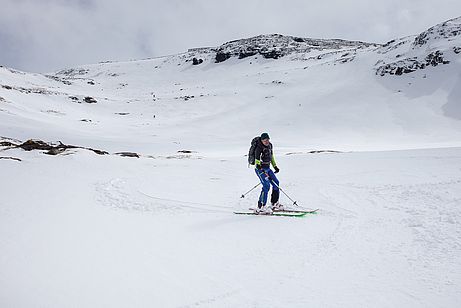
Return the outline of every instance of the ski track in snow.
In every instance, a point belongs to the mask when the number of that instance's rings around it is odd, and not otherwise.
[[[151,212],[160,212],[174,214],[187,211],[189,212],[214,213],[220,212],[223,213],[229,213],[229,209],[225,211],[226,207],[211,204],[191,202],[164,198],[155,197],[145,193],[134,187],[132,187],[126,179],[115,178],[105,183],[99,183],[95,185],[95,189],[98,193],[98,202],[103,205],[117,209],[121,209],[130,211]]]
[[[329,264],[329,268],[319,267],[329,272],[340,271],[346,266],[351,273],[359,273],[359,283],[351,283],[354,288],[361,289],[366,295],[363,301],[370,305],[377,304],[371,299],[379,292],[374,288],[368,288],[360,281],[367,280],[377,283],[382,279],[391,281],[403,271],[413,273],[418,284],[435,293],[439,292],[442,287],[434,287],[439,284],[453,288],[460,277],[460,271],[447,271],[458,267],[461,245],[460,213],[456,206],[460,199],[461,178],[455,176],[449,180],[412,183],[375,185],[355,180],[346,183],[330,182],[323,179],[309,188],[314,191],[321,209],[319,213],[304,220],[308,223],[319,220],[328,226],[321,235],[320,239],[309,241],[307,247],[296,240],[288,241],[284,238],[275,237],[270,240],[274,247],[283,247],[283,251],[275,251],[259,245],[249,250],[239,267],[250,270],[256,259],[263,264],[270,264],[272,260],[286,259],[286,255],[309,257],[291,259],[286,266],[271,268],[271,275],[277,279],[268,283],[266,275],[253,276],[252,284],[269,286],[276,289],[290,285],[293,291],[305,292],[291,285],[290,281],[303,281],[306,275],[321,274],[315,264]],[[121,209],[172,215],[195,213],[195,215],[211,214],[216,220],[198,224],[190,228],[191,232],[212,232],[216,229],[257,220],[280,219],[271,217],[230,217],[232,209],[225,206],[155,197],[136,188],[136,184],[128,179],[115,178],[108,182],[96,184],[100,204]],[[420,292],[404,283],[382,286],[386,293],[400,294],[399,299],[412,305],[425,306],[429,303],[422,301]],[[208,297],[180,307],[227,305],[237,298],[250,296],[238,290],[213,297]],[[246,208],[252,205],[260,191],[256,190],[238,202],[240,208]],[[339,176],[343,178],[357,179],[376,172],[347,172]],[[306,294],[302,299],[298,296],[293,300],[292,305],[308,304],[313,298]],[[356,241],[371,251],[367,252],[348,248]],[[281,182],[286,190],[293,191],[299,184]],[[257,306],[262,302],[269,307],[277,307],[281,302],[259,301]],[[379,305],[386,305],[392,302],[380,296]],[[232,238],[224,234],[223,240],[232,242]],[[324,297],[329,297],[328,292],[317,291]],[[404,177],[413,178],[414,174],[403,174]],[[383,268],[391,268],[390,272],[383,272]],[[215,280],[210,275],[207,280]],[[284,298],[284,304],[290,303]],[[440,271],[446,273],[442,277]]]
[[[333,194],[325,195],[329,200],[337,200],[342,203],[358,204],[360,202],[361,207],[360,211],[350,211],[336,205],[331,201],[331,205],[336,209],[335,214],[338,218],[336,230],[332,233],[330,239],[318,249],[326,256],[337,250],[339,245],[353,241],[356,236],[361,236],[367,241],[379,241],[380,245],[379,251],[401,257],[418,275],[418,281],[423,284],[430,285],[435,281],[443,285],[454,287],[454,281],[459,278],[460,271],[452,272],[447,272],[445,277],[441,279],[440,272],[447,268],[457,268],[460,260],[459,254],[461,250],[460,241],[461,235],[459,205],[459,197],[453,197],[450,192],[461,188],[461,179],[452,181],[403,185],[365,186],[346,186],[341,189],[335,188]],[[387,243],[371,236],[376,228],[381,225],[390,225],[399,226],[410,232],[412,239],[408,241],[394,241]],[[403,288],[398,288],[399,292],[419,302],[423,305],[428,305],[420,301],[416,295]],[[371,269],[377,260],[361,257],[361,265],[367,264]],[[428,288],[437,291],[434,287]],[[393,213],[390,217],[389,212]]]
[[[19,181],[26,181],[35,195],[54,196],[46,203],[38,203],[30,210],[30,196],[17,194],[6,203],[2,205],[1,228],[6,237],[0,237],[0,243],[7,251],[33,256],[37,254],[12,233],[13,225],[22,227],[22,237],[33,237],[27,226],[47,220],[51,226],[65,224],[58,233],[53,229],[38,229],[40,238],[52,238],[59,234],[74,239],[73,227],[83,232],[81,243],[92,248],[92,259],[85,258],[85,250],[71,248],[72,255],[101,266],[108,260],[100,245],[111,251],[122,247],[122,258],[111,261],[120,270],[128,266],[130,273],[146,273],[143,283],[151,284],[161,292],[148,299],[149,292],[140,294],[142,301],[168,307],[303,307],[311,305],[326,307],[386,307],[398,305],[409,307],[450,307],[461,295],[457,287],[461,279],[459,264],[461,249],[461,215],[458,205],[461,198],[461,156],[458,149],[416,150],[420,158],[415,162],[411,155],[391,152],[353,153],[318,156],[280,156],[279,162],[284,168],[279,177],[282,187],[303,206],[320,208],[318,214],[297,218],[239,216],[231,214],[233,210],[247,208],[255,203],[260,191],[255,190],[244,199],[238,197],[257,180],[252,169],[240,168],[241,158],[228,158],[225,162],[204,156],[201,160],[140,159],[108,158],[80,151],[72,155],[53,157],[33,153],[16,151],[10,154],[22,159],[23,164],[2,162],[5,172],[17,174],[17,178],[2,184],[4,189],[13,191]],[[12,277],[12,269],[17,277],[30,276],[30,283],[34,285],[42,281],[42,277],[27,274],[40,268],[52,270],[58,278],[65,273],[53,269],[40,257],[34,262],[25,263],[8,255],[4,256],[12,266],[0,268],[4,277]],[[58,187],[68,182],[67,174],[78,174],[78,178],[73,179],[76,195],[65,203]],[[112,286],[117,290],[125,289],[127,285],[140,287],[138,277],[129,277]],[[80,288],[82,300],[92,299],[90,290],[71,282],[68,291]],[[50,246],[52,260],[68,260],[66,252]],[[44,164],[52,184],[45,187],[36,184],[43,173]],[[115,275],[109,267],[100,273],[85,274],[99,282],[106,275]],[[54,294],[33,295],[40,302],[49,303]],[[173,289],[183,290],[183,295],[173,299],[166,295]],[[187,183],[181,196],[175,193],[177,183]],[[45,282],[49,290],[57,290],[54,282]],[[423,153],[439,152],[437,160]],[[132,298],[119,292],[124,304]],[[101,169],[101,173],[92,173],[96,162]],[[277,296],[269,295],[267,290],[278,290]],[[159,174],[172,174],[170,178],[159,178]],[[75,278],[86,280],[88,276],[77,274]],[[235,177],[242,179],[242,184],[235,185]],[[87,225],[84,231],[76,227],[83,223]],[[85,267],[81,262],[74,260],[76,267]],[[189,182],[190,174],[201,175]],[[289,205],[289,201],[282,195],[282,202]],[[215,194],[207,196],[205,192],[212,190]],[[179,165],[182,172],[174,176]]]

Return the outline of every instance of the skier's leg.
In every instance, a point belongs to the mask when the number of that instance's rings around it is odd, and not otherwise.
[[[272,170],[269,170],[268,173],[272,187],[271,202],[271,204],[275,204],[279,201],[279,197],[280,193],[278,186],[279,186],[279,181],[278,179]]]
[[[265,172],[256,169],[255,171],[262,185],[262,189],[260,195],[258,203],[258,207],[260,207],[266,205],[268,196],[268,194],[270,187],[270,182],[268,178],[265,173]]]

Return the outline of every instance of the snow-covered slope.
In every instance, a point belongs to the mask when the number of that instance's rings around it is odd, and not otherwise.
[[[194,48],[182,54],[135,61],[98,63],[47,74],[29,74],[0,66],[0,307],[419,307],[456,307],[461,299],[461,147],[461,17],[432,27],[421,34],[382,44],[266,35],[235,41],[211,48]],[[252,169],[247,169],[246,155],[251,137],[268,130],[274,143],[282,188],[304,208],[320,208],[318,214],[303,218],[234,216],[233,211],[255,205],[257,189],[241,200],[239,196],[259,182]],[[30,138],[66,144],[26,143],[22,148],[40,147],[42,151],[26,151],[14,146]],[[292,202],[282,195],[282,202],[289,206]]]
[[[9,151],[7,155],[22,158],[22,162],[0,160],[2,175],[0,209],[0,307],[331,307],[457,307],[461,297],[459,286],[461,282],[461,215],[459,206],[461,198],[461,149],[445,149],[317,155],[279,155],[280,179],[285,190],[304,207],[320,207],[320,214],[299,219],[293,218],[236,216],[231,211],[254,205],[258,196],[255,191],[240,202],[239,195],[257,183],[254,171],[244,168],[245,160],[238,157],[216,158],[192,156],[184,159],[148,158],[138,159],[99,155],[79,150],[75,155],[51,156],[19,150]],[[289,200],[282,197],[282,202],[290,204]]]
[[[317,40],[271,35],[230,42],[216,48],[193,49],[183,54],[139,61],[104,63],[63,70],[51,75],[28,74],[0,68],[1,130],[3,135],[20,139],[37,138],[80,143],[89,139],[96,139],[91,145],[101,145],[101,139],[117,148],[123,143],[134,151],[151,151],[158,146],[175,142],[202,151],[222,142],[233,148],[259,131],[274,131],[283,146],[321,147],[352,150],[363,149],[414,148],[458,145],[461,139],[460,82],[460,51],[461,45],[460,18],[437,25],[417,36],[396,40],[383,45],[337,40]],[[85,97],[95,98],[96,103],[91,104],[83,102]],[[194,144],[187,143],[193,135]]]

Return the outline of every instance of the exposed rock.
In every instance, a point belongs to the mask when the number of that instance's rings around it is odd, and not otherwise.
[[[217,51],[215,58],[215,62],[218,63],[222,62],[230,58],[231,57],[231,53],[225,52]]]
[[[91,97],[88,96],[83,99],[84,101],[85,102],[90,104],[95,103],[97,103],[97,100]]]
[[[85,149],[90,150],[99,155],[108,155],[109,153],[105,151],[101,150],[94,149],[90,148],[83,148],[82,146],[82,149]]]
[[[66,145],[61,142],[56,145],[52,144],[39,140],[30,139],[16,146],[17,148],[21,148],[27,151],[37,150],[48,151],[44,153],[50,155],[55,155],[60,154],[69,149],[78,149],[76,148],[89,150],[99,155],[105,155],[110,153],[100,150],[89,148],[77,146],[70,145]]]
[[[57,72],[56,75],[64,75],[70,77],[72,77],[86,75],[89,71],[88,69],[78,68],[74,68],[72,69],[68,69],[62,70]]]
[[[50,110],[41,110],[41,112],[46,113],[48,113],[58,115],[64,115],[66,114],[60,111],[54,110],[48,109]]]
[[[175,97],[175,99],[184,99],[182,100],[187,101],[194,98],[196,97],[193,95],[188,96],[190,95],[184,95],[186,96]]]
[[[341,151],[331,150],[313,150],[308,152],[310,153],[308,154],[312,154],[327,153],[342,153]]]
[[[273,49],[268,52],[260,52],[261,55],[263,55],[263,57],[268,59],[272,58],[273,59],[277,59],[283,56],[284,55],[282,51]]]
[[[51,155],[57,155],[62,153],[68,149],[68,147],[55,147],[51,148],[47,153],[46,151],[46,154]]]
[[[376,75],[386,76],[386,74],[393,75],[401,75],[411,73],[418,70],[425,69],[429,66],[435,67],[441,64],[448,64],[451,62],[444,57],[444,52],[448,52],[451,48],[455,54],[461,52],[461,48],[455,45],[461,38],[461,16],[439,24],[428,29],[417,36],[401,38],[397,40],[393,40],[387,43],[377,50],[378,53],[385,54],[399,48],[401,51],[393,57],[400,60],[392,63],[391,60],[384,59],[377,63]],[[440,42],[451,42],[451,47],[446,47]],[[412,54],[411,58],[408,54]]]
[[[69,80],[53,75],[46,75],[44,76],[50,79],[54,80],[58,82],[60,82],[66,85],[72,85],[72,81],[71,83]]]
[[[203,63],[203,59],[198,59],[194,57],[192,60],[193,64],[192,62],[193,65],[198,65],[202,63]]]
[[[443,53],[439,51],[435,51],[437,52],[430,53],[430,54],[426,56],[425,61],[426,59],[426,65],[436,66],[439,64],[448,64],[451,62],[447,60],[444,60],[443,55]]]
[[[233,41],[224,44],[217,48],[215,57],[216,63],[223,62],[231,57],[235,56],[241,59],[259,54],[268,59],[277,59],[289,54],[300,53],[307,53],[313,50],[328,50],[326,49],[337,50],[347,47],[354,48],[361,48],[379,45],[369,43],[354,41],[349,41],[337,39],[320,39],[302,38],[275,34],[271,35],[262,35],[250,38]]]
[[[132,152],[119,152],[114,154],[124,157],[128,157],[139,158],[140,156],[139,154]]]
[[[310,150],[312,151],[302,152],[291,152],[284,154],[287,155],[291,155],[308,154],[312,154],[329,153],[333,154],[336,153],[342,153],[341,151],[331,150]]]
[[[420,69],[424,69],[428,66],[432,66],[434,67],[440,64],[448,64],[451,62],[444,59],[442,51],[436,51],[429,54],[422,60],[420,60],[416,57],[404,59],[399,61],[383,65],[379,67],[376,72],[377,75],[385,76],[386,74],[393,75],[401,75],[413,72]]]
[[[36,140],[30,139],[19,145],[17,147],[21,148],[26,151],[37,150],[46,150],[48,151],[54,147],[51,145],[40,140]]]
[[[15,146],[17,145],[13,143],[8,141],[1,141],[0,144],[0,146],[7,147]]]
[[[23,161],[19,158],[11,157],[0,157],[0,159],[6,159],[18,161]]]
[[[252,56],[256,55],[259,53],[255,50],[253,50],[250,46],[248,49],[244,51],[245,50],[241,50],[239,53],[238,58],[241,59]]]
[[[408,43],[408,40],[404,38],[397,40],[392,40],[383,45],[378,51],[378,53],[384,54],[391,51],[396,49],[399,47]]]
[[[355,56],[347,56],[349,54],[343,55],[340,60],[334,61],[338,63],[344,63],[342,64],[347,63],[353,61],[355,58]]]
[[[458,17],[432,27],[427,30],[423,32],[414,39],[413,46],[416,48],[420,47],[426,44],[431,40],[452,38],[461,35],[461,17]]]
[[[22,93],[31,94],[31,93],[36,94],[53,95],[57,95],[62,93],[59,92],[52,91],[42,88],[32,88],[16,87],[18,86],[13,87],[8,85],[1,85],[2,88],[9,90],[14,90],[18,91]]]

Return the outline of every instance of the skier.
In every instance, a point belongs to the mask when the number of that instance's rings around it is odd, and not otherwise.
[[[283,206],[279,202],[279,181],[275,174],[281,170],[277,166],[273,152],[273,148],[268,133],[262,133],[260,137],[255,137],[252,142],[249,155],[249,163],[255,165],[255,171],[262,185],[262,188],[258,202],[258,206],[255,210],[256,213],[264,213],[262,214],[272,213],[272,209],[283,210]],[[272,184],[271,207],[266,206],[269,191]],[[270,169],[271,163],[275,171],[275,172]]]

